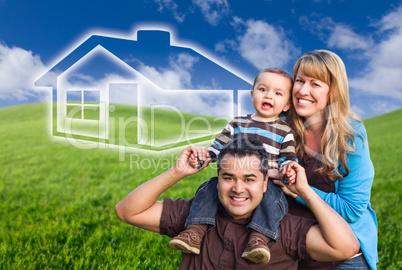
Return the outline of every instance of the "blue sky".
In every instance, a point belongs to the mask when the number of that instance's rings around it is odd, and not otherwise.
[[[305,52],[317,49],[327,49],[335,52],[344,60],[349,78],[352,109],[363,118],[402,108],[402,1],[340,1],[330,0],[256,1],[201,0],[183,1],[159,0],[127,1],[75,1],[56,1],[0,0],[0,107],[4,107],[33,102],[49,101],[49,93],[47,89],[34,87],[33,82],[46,72],[90,35],[95,33],[112,36],[129,38],[135,35],[135,31],[139,29],[163,28],[171,31],[175,42],[179,44],[189,44],[252,81],[261,68],[272,66],[283,68],[291,72],[294,62]]]

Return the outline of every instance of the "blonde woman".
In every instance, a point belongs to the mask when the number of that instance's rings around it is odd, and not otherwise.
[[[361,251],[352,258],[342,263],[329,264],[310,261],[299,261],[299,269],[357,269],[376,269],[376,264],[378,260],[377,251],[377,223],[376,216],[370,205],[370,195],[374,174],[374,170],[370,157],[366,131],[361,121],[350,111],[349,92],[346,72],[344,64],[340,57],[332,52],[324,50],[317,50],[312,52],[305,53],[296,63],[294,67],[294,84],[292,93],[293,105],[288,116],[288,123],[295,133],[295,139],[296,153],[301,165],[305,168],[308,181],[318,195],[334,209],[349,223],[360,243]],[[292,193],[280,181],[274,181],[280,185],[287,196],[289,207],[289,213],[315,219],[313,214],[300,197]]]

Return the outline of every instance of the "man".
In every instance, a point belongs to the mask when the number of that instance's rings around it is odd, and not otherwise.
[[[297,173],[296,182],[287,187],[304,200],[316,216],[319,226],[313,221],[289,215],[285,215],[279,226],[280,234],[278,241],[268,243],[272,255],[270,263],[264,264],[255,264],[242,259],[241,255],[247,242],[249,232],[246,227],[254,210],[260,202],[266,189],[280,189],[276,185],[268,181],[267,169],[268,169],[267,155],[260,142],[252,139],[239,138],[232,141],[222,150],[218,158],[218,178],[210,181],[217,181],[218,196],[221,206],[216,216],[216,226],[210,228],[203,241],[199,255],[183,254],[180,269],[247,269],[297,269],[297,260],[307,258],[324,261],[343,260],[350,258],[358,252],[359,244],[351,229],[347,223],[309,187],[302,167],[295,162],[291,165]],[[164,173],[146,182],[138,187],[117,204],[115,209],[118,216],[122,221],[144,229],[167,235],[172,237],[182,230],[191,205],[192,200],[181,199],[174,201],[165,198],[163,202],[157,201],[158,197],[171,186],[185,177],[193,174],[200,170],[189,165],[188,160],[192,152],[203,155],[201,148],[190,146],[182,152],[174,166]],[[208,159],[201,169],[208,165]]]

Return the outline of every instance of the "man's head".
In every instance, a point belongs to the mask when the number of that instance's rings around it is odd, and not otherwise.
[[[253,90],[251,90],[251,96],[254,107],[256,111],[255,116],[260,120],[266,120],[271,121],[276,119],[281,112],[289,110],[291,105],[290,101],[291,97],[291,91],[293,83],[293,77],[286,71],[276,68],[268,68],[261,71],[256,77],[253,86]]]
[[[268,157],[263,147],[262,143],[254,139],[248,138],[236,138],[227,143],[218,156],[218,195],[220,201],[228,213],[236,219],[249,217],[262,200],[263,194],[267,189],[268,167]]]

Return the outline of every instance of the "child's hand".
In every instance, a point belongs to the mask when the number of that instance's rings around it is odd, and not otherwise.
[[[304,168],[296,162],[292,161],[294,162],[292,162],[288,164],[286,173],[289,172],[290,174],[290,168],[294,170],[294,175],[295,173],[296,179],[294,183],[293,181],[293,185],[286,185],[282,183],[282,185],[289,189],[290,192],[294,193],[295,196],[305,193],[311,188],[308,183],[307,177]]]
[[[203,167],[207,160],[210,160],[209,155],[209,151],[204,147],[200,147],[198,148],[194,148],[194,149],[190,156],[188,161],[191,167],[192,166],[194,168],[199,169]]]
[[[189,158],[189,162],[190,166],[192,166],[194,168],[198,168],[199,165],[197,159],[196,154],[195,156],[194,152],[192,152]]]
[[[282,190],[285,194],[294,198],[297,198],[298,195],[296,194],[297,186],[303,184],[307,182],[304,170],[298,163],[294,162],[290,162],[283,167],[281,171],[282,179],[282,181],[278,180],[274,180],[274,183],[280,186]],[[296,170],[300,170],[299,175]],[[299,178],[297,179],[297,183],[295,178]],[[298,182],[301,182],[301,184],[300,183],[298,184]]]
[[[283,167],[281,172],[283,181],[286,184],[291,185],[295,183],[297,174],[296,175],[296,171],[290,166],[287,166],[291,163],[288,163]]]

